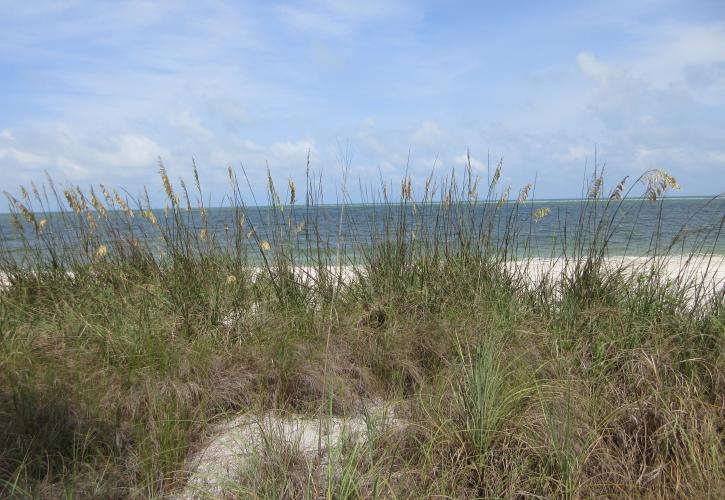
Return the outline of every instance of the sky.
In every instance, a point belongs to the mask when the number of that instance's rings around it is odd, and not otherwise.
[[[213,201],[227,193],[227,166],[246,171],[254,191],[264,189],[267,166],[278,183],[303,182],[308,154],[311,169],[325,177],[327,202],[334,202],[346,177],[349,195],[355,200],[359,183],[370,185],[411,175],[416,189],[432,171],[439,176],[464,167],[469,153],[472,169],[486,179],[488,165],[503,159],[503,182],[514,190],[535,180],[537,198],[579,197],[584,176],[597,164],[604,167],[610,185],[651,168],[665,169],[681,181],[681,195],[714,195],[725,191],[725,2],[721,0],[477,1],[310,0],[305,2],[167,1],[0,0],[0,190],[17,193],[19,184],[42,183],[46,172],[61,185],[107,184],[136,194],[146,185],[153,199],[161,199],[162,188],[157,174],[160,157],[172,177],[190,180],[195,160],[203,186]]]

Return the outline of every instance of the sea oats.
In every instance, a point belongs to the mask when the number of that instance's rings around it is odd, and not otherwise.
[[[412,179],[410,176],[407,178],[403,178],[401,182],[401,195],[404,201],[410,201],[412,198]]]
[[[548,207],[543,207],[534,211],[533,216],[534,220],[538,221],[542,219],[548,215],[551,211],[552,210]]]
[[[173,202],[174,198],[174,192],[166,170],[164,165],[160,159],[159,162],[159,173],[161,177],[164,188],[168,198]]]
[[[17,202],[16,205],[22,215],[27,221],[35,226],[37,226],[35,218],[32,212],[26,208],[24,204]]]
[[[503,163],[503,159],[501,159],[498,163],[494,172],[494,174],[491,180],[491,186],[494,187],[496,186],[500,178],[502,170]]]
[[[603,184],[603,177],[600,176],[595,179],[592,185],[588,194],[588,198],[592,199],[596,199],[600,197]]]
[[[509,185],[503,192],[500,197],[496,205],[496,208],[499,209],[508,199],[511,189]]]
[[[146,219],[153,225],[158,225],[157,219],[156,218],[153,212],[149,209],[142,211],[142,216]]]
[[[24,227],[17,213],[14,212],[10,214],[10,215],[12,222],[13,227],[19,232],[23,232],[24,228]]]
[[[104,257],[108,254],[108,249],[106,245],[100,245],[95,252],[95,254],[96,258],[100,259]]]
[[[102,217],[106,217],[107,212],[106,209],[101,202],[97,197],[92,187],[91,190],[91,203],[94,208]]]
[[[85,214],[86,219],[88,227],[90,231],[90,232],[94,232],[96,230],[97,226],[96,220],[92,213],[90,211],[86,211]]]
[[[651,169],[642,176],[641,180],[645,185],[646,189],[644,195],[645,198],[653,202],[660,198],[668,188],[680,190],[680,185],[676,179],[665,171],[658,169]]]
[[[80,188],[81,187],[76,186],[75,190],[78,196],[77,199],[79,206],[79,211],[86,211],[88,210],[88,206],[84,195]]]
[[[479,178],[476,178],[474,182],[473,183],[469,185],[468,196],[469,200],[472,201],[477,199],[478,197],[478,190]]]
[[[527,201],[532,184],[530,183],[529,183],[521,189],[519,195],[517,199],[517,203],[522,203],[526,201]]]
[[[290,194],[290,205],[294,205],[295,201],[296,193],[296,189],[295,184],[292,180],[291,178],[288,179],[288,183]]]
[[[102,184],[100,184],[101,191],[105,199],[108,206],[113,206],[114,203],[111,195],[107,188]]]
[[[121,198],[118,192],[114,190],[114,197],[116,202],[121,209],[131,218],[133,218],[135,214],[134,214],[133,210],[129,207],[125,200]]]
[[[32,181],[30,182],[33,193],[36,199],[40,200],[41,198],[41,197],[34,181]]]
[[[180,183],[181,187],[184,194],[185,203],[186,207],[186,210],[190,212],[192,210],[189,193],[184,181],[181,178]]]
[[[67,201],[70,208],[76,213],[81,213],[81,206],[77,196],[76,192],[71,189],[64,190],[64,195]]]
[[[610,195],[610,199],[614,199],[618,200],[622,198],[622,194],[625,186],[625,184],[629,176],[625,176],[617,185]]]

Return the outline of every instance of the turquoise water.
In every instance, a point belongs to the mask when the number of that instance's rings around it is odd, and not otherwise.
[[[725,238],[719,235],[725,216],[725,198],[667,198],[655,203],[635,198],[609,205],[605,201],[584,203],[580,200],[542,200],[530,202],[518,207],[513,203],[506,203],[494,214],[494,205],[485,203],[451,205],[445,208],[438,204],[414,205],[389,205],[367,204],[286,207],[283,212],[267,207],[249,207],[244,211],[245,223],[240,231],[235,223],[236,210],[232,208],[212,208],[207,210],[207,240],[227,251],[239,244],[252,256],[257,255],[257,240],[279,244],[278,234],[291,232],[302,251],[314,251],[318,248],[353,258],[372,243],[392,238],[398,233],[392,229],[403,224],[407,241],[456,245],[456,235],[461,229],[477,236],[480,228],[496,244],[502,244],[506,227],[515,227],[518,234],[514,251],[515,255],[544,257],[560,255],[565,247],[571,249],[577,236],[589,239],[594,237],[592,221],[604,219],[612,220],[607,249],[609,255],[643,255],[655,249],[673,254],[708,253],[725,254]],[[107,229],[100,239],[111,244],[115,239],[142,240],[154,245],[162,240],[158,229],[137,215],[129,222],[121,212],[109,212]],[[21,232],[14,225],[9,214],[0,214],[0,247],[4,255],[19,259],[28,248],[43,248],[44,242],[27,223]],[[42,236],[47,240],[50,236],[68,252],[73,252],[80,244],[78,237],[79,220],[75,214],[52,213],[43,215],[48,220]],[[185,223],[199,232],[205,227],[200,210],[182,213]],[[175,221],[166,218],[162,209],[153,211],[160,224],[173,229]],[[535,220],[533,214],[542,207],[551,211],[540,220]],[[259,240],[247,236],[253,226]]]

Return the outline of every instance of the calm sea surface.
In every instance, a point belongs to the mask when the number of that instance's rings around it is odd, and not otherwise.
[[[516,210],[513,203],[504,204],[492,219],[493,205],[481,203],[475,206],[457,203],[445,209],[458,215],[449,219],[459,225],[445,224],[444,210],[437,204],[406,206],[401,210],[399,205],[385,206],[368,204],[318,206],[307,210],[304,206],[286,207],[283,214],[268,207],[250,207],[245,210],[245,224],[240,230],[235,222],[236,213],[234,208],[213,208],[206,211],[206,232],[201,211],[182,212],[184,223],[221,248],[243,247],[252,259],[258,256],[257,241],[265,240],[280,245],[279,233],[294,234],[295,243],[303,252],[318,248],[353,258],[372,243],[392,237],[394,228],[405,218],[405,238],[410,241],[443,243],[448,239],[455,245],[455,234],[462,228],[476,231],[482,220],[485,227],[491,227],[491,239],[500,242],[504,237],[504,227],[516,227],[519,235],[515,253],[521,257],[532,256],[546,257],[560,255],[565,245],[572,246],[580,221],[599,220],[605,211],[606,202],[583,204],[581,200],[543,200],[528,203]],[[656,203],[640,200],[626,200],[614,207],[610,205],[606,216],[614,221],[608,247],[609,255],[643,255],[657,246],[660,252],[668,247],[671,254],[708,253],[725,254],[725,236],[719,235],[725,216],[725,198],[668,198]],[[43,215],[47,220],[41,240],[28,223],[21,232],[13,224],[9,214],[0,214],[0,252],[19,260],[28,248],[41,248],[51,238],[68,253],[80,246],[78,234],[80,222],[75,214],[52,213]],[[107,225],[112,231],[103,231],[102,240],[111,243],[114,239],[142,240],[153,246],[163,247],[159,230],[137,214],[130,222],[121,212],[109,212]],[[174,228],[174,221],[165,217],[163,210],[155,210],[154,214],[161,225]],[[533,214],[543,207],[551,211],[540,220],[535,220]],[[586,228],[582,234],[592,238],[592,231]],[[249,235],[253,227],[258,238]]]

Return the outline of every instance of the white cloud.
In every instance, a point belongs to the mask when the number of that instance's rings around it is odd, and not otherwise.
[[[277,141],[267,145],[260,144],[248,139],[237,141],[235,147],[211,153],[210,160],[215,165],[234,165],[240,163],[257,168],[264,167],[268,162],[272,169],[286,171],[292,167],[304,165],[308,152],[313,157],[316,153],[315,143],[310,139],[302,139],[295,141]]]
[[[31,166],[36,166],[49,164],[47,158],[32,152],[24,151],[14,148],[0,148],[0,160],[12,160],[20,165]]]
[[[77,163],[63,156],[59,156],[55,162],[61,172],[66,178],[76,182],[89,179],[90,172],[88,168]]]
[[[435,143],[445,136],[445,132],[437,122],[433,120],[424,120],[413,134],[412,141],[415,144],[429,146],[436,146]]]
[[[462,154],[457,156],[453,159],[453,163],[457,166],[467,167],[469,163],[473,170],[479,173],[486,172],[488,166],[484,162],[478,159],[472,155],[466,154]]]
[[[192,115],[190,111],[186,110],[170,116],[169,121],[171,125],[187,133],[200,136],[200,138],[209,139],[212,135],[211,131],[203,126],[198,118]]]
[[[592,54],[588,52],[580,52],[576,58],[579,69],[587,76],[601,82],[605,82],[613,76],[613,71],[609,66],[605,64]]]
[[[104,150],[95,150],[91,147],[88,152],[90,157],[98,162],[102,165],[106,165],[127,168],[148,167],[152,167],[156,164],[159,157],[169,156],[167,150],[160,146],[151,139],[143,135],[131,134],[122,134],[110,140],[111,148]]]
[[[63,123],[41,124],[16,130],[9,130],[7,136],[14,137],[12,146],[3,146],[3,142],[10,142],[7,138],[0,139],[0,158],[3,162],[4,177],[15,184],[34,179],[41,170],[47,170],[52,176],[60,176],[62,181],[78,182],[90,179],[101,180],[133,178],[146,169],[154,172],[158,157],[170,156],[169,152],[149,137],[140,134],[122,133],[107,137],[103,134],[78,135],[67,125]]]
[[[568,146],[564,152],[560,153],[554,153],[552,156],[555,160],[565,162],[582,161],[593,155],[592,154],[592,147],[576,146]]]

